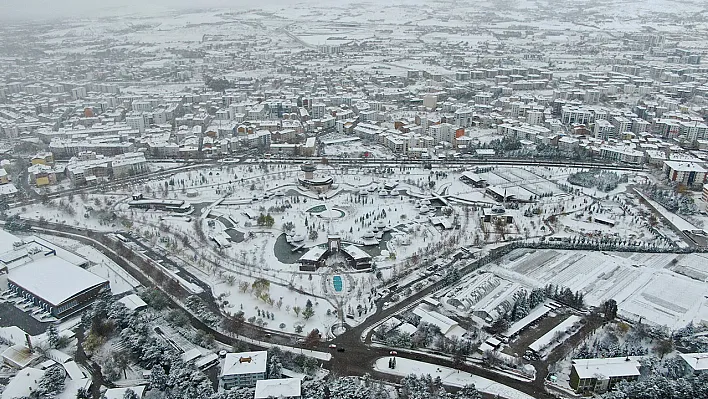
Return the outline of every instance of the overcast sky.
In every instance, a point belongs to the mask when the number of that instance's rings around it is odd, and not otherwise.
[[[285,5],[304,1],[301,0],[156,0],[12,0],[0,0],[0,19],[8,19],[12,20],[29,19],[63,18],[72,16],[85,17],[105,15],[128,14],[146,14],[173,9],[217,7],[232,8],[256,7],[268,4]]]

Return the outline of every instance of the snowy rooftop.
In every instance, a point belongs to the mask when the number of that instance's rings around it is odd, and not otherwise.
[[[300,259],[300,261],[312,261],[314,262],[319,261],[326,251],[326,249],[315,246],[315,247],[310,248]]]
[[[453,335],[460,337],[467,331],[460,327],[458,323],[446,316],[434,311],[429,311],[425,309],[420,305],[414,309],[413,313],[421,318],[421,322],[425,322],[440,327],[441,333],[449,338]]]
[[[2,399],[8,399],[25,397],[29,397],[30,393],[37,387],[39,382],[44,374],[43,370],[28,367],[23,369],[14,377],[9,381],[2,394]]]
[[[699,371],[708,370],[708,353],[686,353],[688,354],[679,353],[679,355],[688,365],[690,367],[695,371]]]
[[[58,305],[79,293],[107,282],[107,280],[79,267],[74,265],[63,259],[55,256],[38,258],[27,264],[13,269],[9,272],[8,279],[23,288],[42,298],[53,305]]]
[[[592,378],[605,379],[612,377],[637,376],[640,375],[639,370],[640,365],[638,361],[638,357],[615,357],[616,358],[580,359],[576,359],[572,360],[574,369],[575,369],[580,379],[588,379]]]
[[[117,388],[107,389],[105,393],[106,399],[123,399],[125,392],[129,389],[136,393],[140,399],[143,395],[143,391],[145,390],[145,386],[130,386],[132,387]]]
[[[135,294],[131,294],[118,300],[118,302],[122,303],[130,310],[138,310],[147,307],[147,305],[140,297]]]
[[[538,319],[544,316],[551,311],[550,307],[543,305],[535,308],[525,317],[513,323],[510,327],[503,335],[510,337],[514,335]]]
[[[301,380],[298,378],[285,378],[279,379],[258,380],[256,383],[254,399],[276,398],[299,397],[301,394]]]
[[[255,351],[251,352],[231,353],[227,354],[221,372],[220,376],[237,375],[259,373],[263,373],[266,371],[267,355],[267,351]]]
[[[545,334],[529,345],[529,348],[537,353],[541,351],[546,347],[552,343],[555,338],[556,334],[560,332],[564,332],[573,326],[573,325],[581,320],[580,316],[571,315]]]
[[[186,363],[192,361],[193,361],[198,358],[201,357],[201,353],[198,348],[194,348],[187,351],[182,354],[182,360]]]
[[[664,164],[673,170],[676,171],[695,172],[704,173],[707,171],[703,167],[698,164],[692,162],[672,161],[664,161]]]
[[[371,258],[371,256],[367,253],[358,247],[354,245],[350,245],[341,249],[348,254],[353,258],[356,260],[367,259]]]

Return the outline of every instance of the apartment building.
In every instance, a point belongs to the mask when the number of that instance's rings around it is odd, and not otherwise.
[[[267,351],[256,351],[254,352],[228,353],[224,359],[219,378],[219,383],[220,387],[227,390],[236,387],[255,387],[257,381],[265,379],[267,359]]]

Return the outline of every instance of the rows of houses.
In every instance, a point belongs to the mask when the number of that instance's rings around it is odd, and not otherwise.
[[[53,153],[41,153],[34,156],[31,160],[31,165],[27,170],[30,184],[39,187],[55,184],[65,178],[69,180],[73,185],[97,184],[99,182],[115,178],[122,178],[143,173],[148,171],[147,161],[143,152],[135,152],[123,153],[113,156],[107,156],[90,151],[86,151],[77,154],[66,163],[55,163]]]

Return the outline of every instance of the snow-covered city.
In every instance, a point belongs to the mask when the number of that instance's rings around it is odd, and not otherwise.
[[[182,1],[0,0],[0,381],[0,399],[492,399],[600,398],[605,399],[708,399],[708,3],[688,0],[586,1],[519,0],[354,2],[349,0]]]

